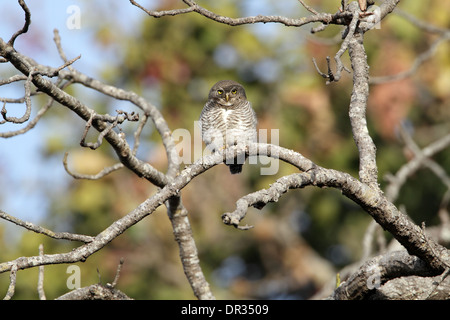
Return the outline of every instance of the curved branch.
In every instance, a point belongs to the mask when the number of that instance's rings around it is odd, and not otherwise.
[[[388,231],[407,249],[409,253],[417,256],[426,261],[432,270],[442,272],[447,267],[443,261],[450,260],[450,254],[448,250],[430,239],[425,235],[420,227],[416,225],[404,214],[399,211],[380,191],[353,177],[346,173],[330,169],[326,169],[316,165],[301,155],[292,151],[287,152],[284,148],[270,145],[271,152],[279,154],[278,158],[300,168],[304,173],[295,174],[278,179],[270,188],[258,191],[242,198],[236,203],[237,209],[233,212],[223,214],[224,223],[237,227],[245,215],[247,208],[251,206],[258,208],[269,202],[277,201],[281,194],[290,189],[301,188],[307,186],[330,187],[338,189],[347,197],[359,205],[375,219],[384,229]],[[264,155],[271,156],[271,153],[255,153],[249,152],[250,155]],[[298,158],[301,163],[290,161]],[[256,150],[258,147],[252,146],[249,150]],[[287,153],[291,156],[286,157]]]
[[[78,241],[86,243],[91,243],[94,239],[94,237],[66,232],[55,232],[40,226],[34,224],[14,217],[1,210],[0,211],[0,218],[11,222],[28,230],[32,231],[36,233],[43,234],[51,238],[57,239],[61,239],[73,241]]]
[[[398,198],[397,197],[401,187],[405,182],[407,178],[413,174],[423,165],[427,158],[431,157],[441,151],[450,146],[450,134],[443,137],[432,143],[418,152],[414,158],[410,161],[401,167],[394,176],[389,176],[388,179],[390,183],[386,188],[386,197],[392,201]]]
[[[25,0],[18,0],[20,6],[21,6],[25,13],[25,22],[23,27],[15,33],[14,34],[8,42],[9,45],[13,46],[15,41],[16,40],[18,36],[27,32],[29,27],[31,23],[31,14],[29,9],[24,1]]]
[[[248,24],[263,23],[279,23],[288,26],[298,27],[315,22],[322,22],[326,24],[345,24],[347,19],[352,16],[347,12],[338,12],[334,14],[326,13],[315,13],[311,16],[298,19],[290,18],[282,16],[264,16],[262,15],[246,17],[235,18],[219,15],[200,6],[193,1],[189,0],[182,0],[190,7],[183,9],[178,9],[163,11],[153,11],[145,9],[134,0],[130,0],[131,3],[145,12],[150,16],[158,18],[165,16],[173,16],[186,13],[195,12],[207,18],[217,22],[232,26],[236,26]]]
[[[393,75],[382,76],[372,77],[370,79],[370,84],[382,84],[401,80],[411,76],[416,73],[420,66],[432,57],[436,53],[438,46],[445,42],[450,40],[450,31],[443,34],[433,43],[431,45],[426,51],[418,55],[409,69],[398,73]]]
[[[76,179],[97,180],[102,178],[107,175],[124,167],[123,163],[118,163],[112,166],[104,168],[98,173],[94,175],[81,174],[72,172],[68,167],[67,160],[68,156],[68,152],[66,152],[63,159],[63,164],[64,168],[69,175]]]
[[[34,128],[37,123],[48,110],[52,105],[54,101],[52,98],[49,98],[48,102],[38,111],[34,119],[33,119],[23,128],[15,131],[11,131],[5,132],[0,133],[0,137],[4,138],[8,138],[22,134],[23,134]]]

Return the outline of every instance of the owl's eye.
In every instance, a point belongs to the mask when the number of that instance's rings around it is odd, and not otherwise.
[[[231,92],[233,93],[231,94],[236,94],[237,92],[236,88],[235,90],[234,88]]]
[[[223,90],[217,90],[217,92],[220,96],[221,95],[223,94]]]

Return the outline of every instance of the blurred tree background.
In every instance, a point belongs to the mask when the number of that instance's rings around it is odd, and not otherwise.
[[[310,25],[300,29],[273,25],[257,25],[232,27],[216,23],[196,14],[153,19],[136,8],[134,19],[140,19],[140,27],[129,35],[116,26],[115,19],[123,6],[130,6],[129,2],[112,2],[110,6],[90,1],[89,12],[82,12],[84,20],[95,33],[96,45],[115,56],[115,64],[102,65],[100,79],[107,83],[138,93],[160,108],[172,130],[183,128],[193,132],[210,87],[220,79],[233,79],[243,84],[258,116],[260,129],[279,129],[279,145],[298,151],[321,166],[349,172],[356,177],[358,172],[358,157],[348,118],[348,108],[352,83],[351,74],[345,73],[341,81],[327,86],[315,70],[312,61],[313,56],[322,70],[326,70],[325,56],[333,56],[339,50],[341,28],[329,27],[318,35],[309,35]],[[362,254],[362,240],[371,219],[362,209],[336,191],[310,188],[288,192],[278,203],[269,204],[262,210],[250,209],[245,221],[255,229],[242,231],[222,225],[221,213],[234,210],[236,200],[248,193],[267,187],[279,177],[296,171],[281,162],[276,176],[260,174],[260,165],[246,165],[241,175],[231,176],[226,166],[217,166],[198,177],[182,191],[183,201],[188,210],[203,270],[217,298],[307,299],[335,277],[340,268],[360,259]],[[448,133],[450,117],[450,67],[449,42],[443,42],[430,60],[425,62],[412,77],[399,81],[371,86],[368,115],[370,132],[378,148],[379,183],[386,185],[385,175],[396,171],[411,158],[398,136],[399,125],[404,124],[421,147]],[[111,282],[120,258],[126,259],[117,287],[135,299],[189,299],[194,297],[179,260],[178,251],[164,207],[160,209],[80,265],[83,286],[98,282]],[[52,206],[42,223],[50,229],[94,235],[145,200],[157,189],[125,169],[97,181],[69,180],[65,190],[47,194]],[[418,29],[403,18],[393,14],[381,23],[381,28],[366,33],[365,42],[372,76],[390,75],[409,69],[418,55],[429,48],[435,37]],[[115,162],[113,152],[107,144],[95,151],[81,149],[78,145],[84,126],[77,118],[58,106],[52,108],[43,121],[47,133],[43,156],[62,165],[62,153],[69,151],[69,165],[78,172],[93,173]],[[437,214],[445,187],[430,171],[422,170],[412,177],[401,191],[397,201],[416,223],[426,222],[428,227],[439,222]],[[234,17],[263,14],[299,17],[310,14],[296,1],[228,1],[198,2],[218,14]],[[4,261],[28,254],[38,254],[38,244],[43,242],[46,253],[56,253],[71,247],[70,243],[53,240],[28,232],[20,233],[14,247],[9,245],[7,228],[3,222],[0,226],[0,259]],[[399,7],[420,19],[445,28],[450,28],[450,3],[434,0],[401,3]],[[163,170],[167,158],[160,140],[150,123],[145,127],[138,155]],[[67,266],[45,266],[45,290],[48,298],[54,298],[66,292]],[[37,269],[19,272],[15,299],[36,299]],[[95,110],[112,113],[117,109],[117,101],[86,93]],[[341,1],[308,1],[318,11],[335,12]],[[183,7],[180,0],[153,1],[152,9],[162,10]],[[433,159],[446,168],[450,168],[450,153],[447,149]],[[136,124],[122,125],[122,129],[131,140]],[[0,286],[5,292],[9,279],[8,274],[0,274]],[[77,86],[70,88],[75,96],[82,97],[86,90]],[[68,129],[55,136],[55,126],[63,122]],[[62,38],[63,47],[71,40]],[[130,104],[121,109],[134,110]]]

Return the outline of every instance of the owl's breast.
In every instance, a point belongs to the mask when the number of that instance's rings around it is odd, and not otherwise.
[[[221,115],[222,119],[225,124],[228,124],[229,120],[233,115],[233,110],[231,109],[227,109],[223,108],[222,110],[221,108]]]

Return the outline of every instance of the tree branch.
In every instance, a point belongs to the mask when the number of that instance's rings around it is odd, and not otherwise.
[[[94,237],[84,235],[68,233],[69,232],[55,232],[40,226],[34,224],[14,217],[1,210],[0,211],[0,218],[13,223],[28,230],[32,231],[39,234],[43,234],[51,238],[57,239],[61,239],[73,241],[78,241],[86,243],[92,242],[94,239]]]
[[[429,158],[447,148],[450,146],[450,134],[448,134],[443,137],[432,143],[418,152],[414,158],[400,168],[394,176],[388,176],[387,178],[390,183],[386,188],[386,197],[392,201],[394,201],[397,197],[401,187],[406,181],[408,177],[415,173],[423,164],[426,159]]]
[[[367,261],[354,273],[339,286],[328,299],[331,300],[356,300],[367,299],[370,292],[377,289],[390,280],[399,277],[410,275],[428,276],[436,274],[429,270],[428,265],[417,257],[409,255],[406,251],[395,251],[382,256],[375,257]]]
[[[19,36],[26,33],[31,23],[31,14],[29,9],[24,1],[25,0],[18,0],[20,6],[21,6],[25,13],[25,22],[23,28],[18,31],[14,34],[8,42],[9,45],[13,46],[15,41],[17,38]]]
[[[378,171],[376,161],[376,147],[370,135],[367,127],[366,112],[367,104],[369,93],[369,67],[367,63],[367,58],[363,42],[363,33],[355,33],[349,42],[349,53],[353,71],[353,87],[349,110],[349,115],[354,139],[359,152],[359,177],[362,182],[379,191],[378,180]]]
[[[134,0],[130,0],[131,3],[145,12],[150,16],[157,18],[165,16],[172,16],[194,12],[214,21],[232,26],[236,26],[248,24],[263,23],[279,23],[288,26],[298,27],[315,22],[322,22],[328,24],[345,24],[347,19],[352,16],[346,12],[338,12],[334,14],[324,13],[315,13],[311,16],[298,19],[289,18],[282,16],[265,16],[261,15],[248,17],[232,18],[216,14],[200,6],[193,1],[189,0],[183,0],[184,3],[188,5],[188,8],[163,11],[153,11],[145,9]]]

